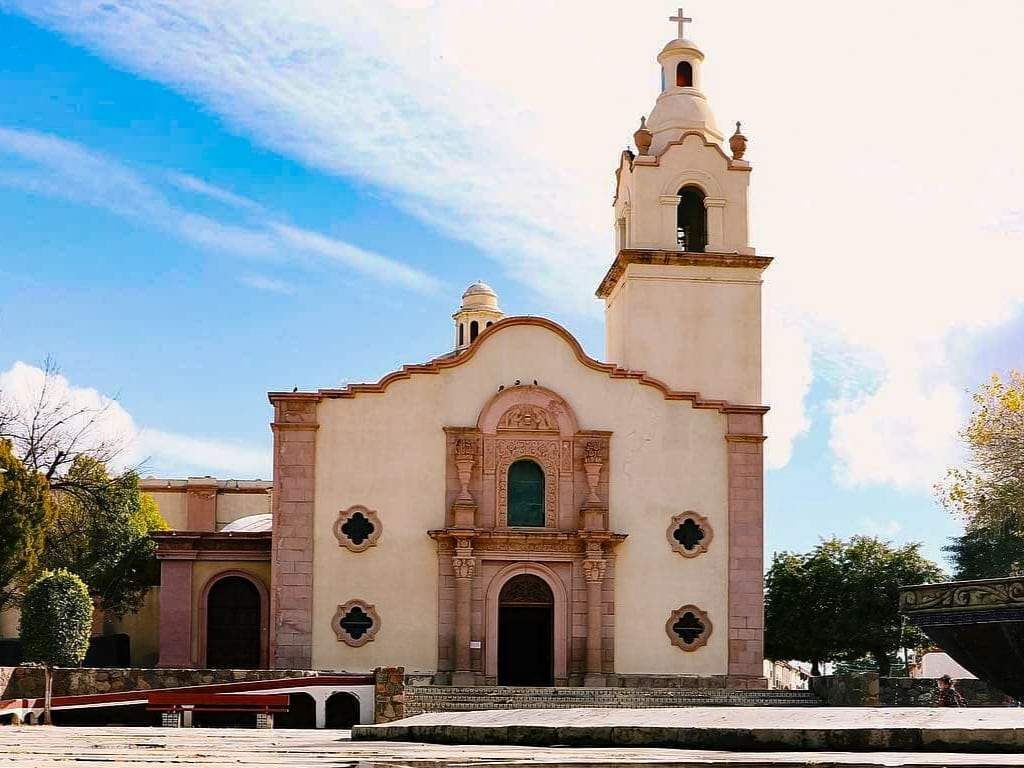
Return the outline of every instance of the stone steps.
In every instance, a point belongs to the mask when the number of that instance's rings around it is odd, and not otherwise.
[[[593,708],[639,708],[717,706],[820,706],[820,701],[809,691],[701,689],[672,688],[556,688],[413,686],[405,689],[405,715],[411,716],[428,712],[462,712],[488,710]]]

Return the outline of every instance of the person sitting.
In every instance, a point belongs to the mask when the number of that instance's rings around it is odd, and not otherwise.
[[[937,701],[937,706],[942,707],[965,707],[966,703],[965,699],[956,688],[953,680],[948,674],[940,676],[937,681],[938,688]]]

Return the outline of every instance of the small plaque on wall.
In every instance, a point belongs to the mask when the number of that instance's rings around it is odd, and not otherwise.
[[[477,650],[482,648],[482,641],[470,641],[469,645],[470,649]]]

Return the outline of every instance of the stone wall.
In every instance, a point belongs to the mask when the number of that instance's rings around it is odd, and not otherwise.
[[[382,667],[374,670],[375,695],[374,712],[374,722],[379,724],[399,720],[405,717],[405,676],[403,667]]]
[[[53,695],[80,695],[135,690],[144,690],[221,683],[299,677],[316,676],[319,672],[302,670],[212,670],[146,668],[57,668],[54,673]],[[43,695],[44,675],[42,667],[22,666],[18,667],[0,667],[0,699],[39,697]]]
[[[813,677],[809,686],[825,706],[892,706],[929,707],[935,705],[936,691],[936,681],[930,678],[882,677],[873,673]],[[1007,699],[1004,694],[980,680],[966,679],[957,682],[957,687],[965,698],[969,706],[1005,706]]]

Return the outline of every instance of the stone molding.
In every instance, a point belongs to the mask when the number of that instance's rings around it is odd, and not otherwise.
[[[553,610],[554,626],[554,647],[553,672],[556,680],[563,680],[568,678],[569,634],[570,605],[568,592],[561,578],[545,563],[511,563],[492,577],[485,589],[485,612],[484,616],[485,652],[484,674],[488,678],[498,678],[498,630],[499,598],[502,587],[509,581],[519,575],[530,574],[541,578],[551,590],[554,602]]]
[[[630,264],[682,266],[739,268],[765,270],[774,259],[770,257],[743,254],[734,252],[691,252],[651,249],[624,249],[619,252],[596,291],[596,296],[603,299],[609,296]]]
[[[348,399],[365,394],[382,394],[394,382],[411,378],[415,375],[432,374],[464,364],[477,354],[486,341],[507,328],[525,326],[545,328],[561,338],[567,343],[577,360],[586,367],[605,374],[612,378],[633,380],[642,385],[656,388],[665,399],[689,401],[694,408],[716,410],[723,413],[767,413],[767,406],[734,403],[724,400],[705,399],[699,392],[673,390],[668,385],[644,372],[625,369],[611,363],[600,362],[588,356],[573,335],[560,325],[546,318],[531,316],[513,316],[504,318],[482,332],[475,343],[458,355],[447,355],[422,364],[411,364],[388,374],[375,383],[352,384],[340,389],[327,388],[312,392],[270,392],[267,397],[276,405],[292,400]],[[692,258],[703,263],[705,259],[725,258],[729,263],[723,266],[752,266],[734,262],[751,258],[762,268],[772,261],[769,257],[742,256],[738,254],[700,254],[657,251],[647,251],[654,254],[672,254],[676,256]]]
[[[707,644],[713,631],[713,625],[706,612],[696,606],[689,604],[672,611],[666,623],[665,630],[672,644],[684,651],[689,652],[695,651]],[[690,644],[672,629],[676,622],[683,618],[687,614],[691,614],[704,626],[704,630]]]
[[[338,512],[338,516],[332,528],[333,533],[341,546],[355,553],[361,553],[377,544],[382,534],[382,524],[377,512],[365,506],[357,504]],[[373,527],[372,533],[360,544],[356,544],[343,530],[343,526],[351,520],[357,514],[361,514]]]
[[[900,610],[905,613],[912,613],[956,609],[983,610],[997,608],[1013,608],[1024,609],[1024,577],[1007,577],[995,579],[987,579],[919,585],[902,588],[900,594]]]
[[[666,535],[671,549],[686,558],[693,558],[707,552],[713,539],[713,528],[707,518],[693,511],[686,511],[672,517]],[[691,520],[700,528],[704,535],[693,549],[689,550],[680,543],[674,536],[675,532],[686,520]]]
[[[185,560],[208,561],[227,560],[268,561],[271,557],[272,540],[270,531],[254,532],[204,532],[182,531],[163,531],[150,534],[150,538],[157,544],[157,559],[162,561],[173,560]]]
[[[381,619],[374,606],[360,599],[353,599],[338,606],[331,620],[331,627],[339,641],[353,647],[360,647],[374,640],[381,627]],[[366,614],[371,620],[371,625],[361,637],[357,638],[352,637],[339,622],[354,608],[358,608]]]

